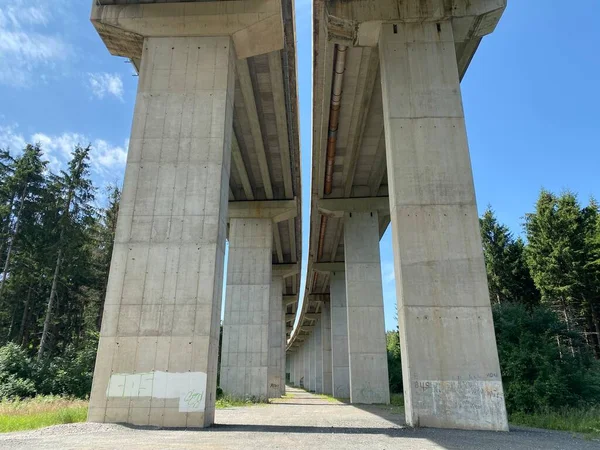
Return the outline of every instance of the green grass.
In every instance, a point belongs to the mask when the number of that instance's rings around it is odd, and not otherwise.
[[[559,411],[551,411],[528,414],[524,413],[514,413],[510,415],[510,423],[523,426],[579,433],[583,433],[590,438],[600,438],[600,407],[589,407],[587,408],[566,408]]]
[[[216,400],[216,409],[222,409],[234,407],[242,407],[262,405],[268,404],[265,402],[259,402],[252,398],[248,398],[242,399],[229,396],[224,396]]]
[[[60,424],[82,422],[86,420],[88,405],[86,401],[69,399],[61,397],[49,396],[41,396],[32,399],[0,402],[0,432],[9,432],[35,429]]]
[[[330,395],[322,394],[315,394],[316,397],[327,401],[333,403],[343,403],[341,400],[334,397]]]

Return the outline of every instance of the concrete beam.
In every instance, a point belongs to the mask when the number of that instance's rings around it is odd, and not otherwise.
[[[284,30],[281,0],[248,0],[232,2],[215,1],[201,2],[137,3],[129,1],[123,5],[107,4],[100,4],[94,0],[92,11],[91,20],[110,52],[114,55],[135,59],[140,59],[144,37],[207,37],[232,36],[238,58],[246,58],[279,50],[284,47]]]
[[[345,272],[345,262],[331,262],[329,263],[313,263],[312,269],[318,272],[328,273],[331,272]]]
[[[282,276],[283,278],[287,278],[299,274],[300,270],[299,264],[296,263],[292,264],[273,264],[272,269],[274,275]]]
[[[373,165],[368,181],[371,197],[377,197],[381,184],[386,173],[387,164],[386,166],[385,143],[385,134],[382,124],[381,129],[381,134],[375,156],[373,160],[379,162]]]
[[[367,198],[351,198],[329,199],[318,199],[317,206],[319,213],[326,216],[342,218],[345,213],[352,213],[377,211],[389,214],[389,201],[388,197]]]
[[[238,60],[236,66],[239,83],[243,98],[253,139],[254,146],[262,180],[266,198],[269,200],[273,199],[273,193],[271,180],[261,128],[255,97],[247,60]]]
[[[317,320],[321,317],[321,313],[307,313],[303,316],[307,319],[310,320]]]
[[[298,296],[296,295],[283,295],[283,302],[285,307],[289,306],[288,305],[296,303],[298,300]]]
[[[367,121],[369,117],[369,111],[379,67],[378,60],[378,52],[374,49],[363,49],[359,76],[359,80],[364,79],[364,83],[358,86],[355,97],[350,126],[351,133],[351,137],[346,148],[347,153],[344,158],[345,163],[343,168],[342,179],[344,183],[344,197],[349,197],[351,194],[359,152],[362,145],[363,135]]]
[[[296,217],[298,213],[297,199],[292,200],[280,200],[240,202],[229,202],[229,219],[256,218],[270,218],[275,223],[285,221]]]
[[[245,195],[247,200],[251,201],[255,198],[242,155],[237,137],[233,131],[232,136],[232,160],[233,164],[237,171],[240,178]]]

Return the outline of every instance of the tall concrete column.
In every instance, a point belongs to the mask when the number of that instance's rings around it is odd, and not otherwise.
[[[217,38],[186,37],[182,38],[146,38],[143,43],[139,82],[125,178],[115,240],[90,403],[88,420],[98,422],[124,422],[140,425],[191,427],[203,427],[213,424],[215,398],[223,270],[228,204],[229,171],[233,105],[235,54],[229,37]]]
[[[348,339],[346,289],[344,272],[335,272],[331,274],[330,288],[331,308],[331,349],[332,371],[332,388],[334,397],[341,399],[350,399],[349,368]]]
[[[303,348],[301,345],[295,352],[296,356],[295,365],[296,370],[295,371],[295,381],[294,385],[302,388],[304,381],[303,382],[304,372],[304,363]]]
[[[310,389],[310,354],[309,341],[310,340],[306,339],[303,344],[304,366],[304,382],[303,386],[308,392]]]
[[[321,322],[321,318],[315,322],[315,327],[313,330],[314,341],[315,365],[315,393],[323,393],[323,354],[322,341]]]
[[[282,393],[282,388],[285,384],[285,359],[281,357],[284,353],[282,335],[284,326],[283,307],[282,301],[283,297],[283,278],[278,275],[273,275],[272,279],[270,296],[269,325],[269,357],[268,380],[268,397],[273,398],[280,397]]]
[[[223,323],[223,338],[221,368],[221,387],[226,394],[241,398],[250,397],[260,401],[266,401],[268,397],[269,338],[269,313],[271,300],[270,295],[272,279],[272,221],[268,219],[232,219],[230,223],[228,267],[224,318]]]
[[[290,367],[288,363],[286,352],[286,324],[285,319],[286,311],[282,302],[281,315],[281,331],[279,339],[281,340],[280,352],[281,364],[281,372],[282,382],[280,386],[280,397],[286,394],[286,388],[287,378],[286,374],[290,372]]]
[[[452,25],[450,21],[382,25],[379,45],[392,231],[407,425],[503,430],[508,428],[481,242],[461,96]]]
[[[316,355],[315,336],[314,329],[310,332],[309,341],[309,362],[310,366],[309,371],[309,389],[312,393],[316,391]]]
[[[295,359],[296,353],[288,353],[290,354],[286,354],[286,363],[289,363],[288,374],[289,372],[289,384],[293,386],[295,383]]]
[[[348,340],[350,383],[350,399],[352,403],[375,403],[388,404],[390,400],[383,302],[383,294],[379,245],[379,222],[377,212],[356,212],[347,215],[344,225],[344,240],[348,329]]]
[[[322,350],[322,362],[323,366],[322,373],[322,390],[323,394],[332,395],[332,369],[331,346],[331,321],[330,302],[326,301],[322,303],[321,310],[321,328]]]

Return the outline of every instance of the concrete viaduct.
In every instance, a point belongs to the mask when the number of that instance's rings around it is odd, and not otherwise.
[[[391,223],[403,370],[406,419],[408,425],[507,431],[508,427],[482,250],[460,87],[460,83],[483,36],[493,31],[506,6],[505,0],[314,0],[314,82],[312,171],[309,257],[306,289],[297,325],[287,346],[287,368],[291,383],[358,403],[389,403],[389,395],[379,244],[380,238]]]
[[[492,32],[505,7],[505,0],[314,0],[314,100],[310,234],[307,281],[301,309],[298,305],[301,254],[300,173],[293,0],[93,0],[92,21],[111,54],[130,58],[140,75],[122,197],[88,417],[90,421],[173,427],[209,427],[214,421],[220,321],[226,240],[229,246],[219,385],[230,395],[266,399],[284,394],[286,374],[291,383],[359,403],[389,403],[379,240],[391,222],[392,228],[407,421],[408,425],[499,430],[508,429],[485,272],[459,83],[483,36]]]

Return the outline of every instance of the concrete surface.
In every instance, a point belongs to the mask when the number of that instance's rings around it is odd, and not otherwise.
[[[380,40],[380,58],[391,220],[399,326],[401,336],[403,375],[407,407],[406,420],[409,425],[473,429],[505,430],[508,426],[482,247],[452,28],[450,20],[435,23],[382,25]]]
[[[383,294],[379,241],[379,221],[377,212],[350,213],[346,218],[344,227],[345,270],[348,328],[348,343],[351,403],[368,404],[377,403],[386,404],[390,402],[384,315]]]
[[[600,442],[583,440],[566,433],[516,428],[509,433],[434,429],[413,429],[402,426],[403,414],[394,408],[374,405],[360,407],[322,399],[297,389],[287,387],[292,398],[280,399],[270,405],[217,410],[216,423],[213,427],[201,430],[165,430],[129,427],[124,425],[87,423],[64,425],[28,432],[0,434],[0,448],[13,450],[34,449],[40,450],[101,449],[288,449],[373,449],[438,450],[444,449],[471,450],[591,450],[600,448]]]
[[[227,228],[230,152],[232,131],[235,57],[230,38],[191,38],[147,38],[145,42],[126,169],[89,410],[89,420],[95,422],[126,422],[138,425],[205,426],[213,424],[225,242]],[[186,405],[187,396],[202,399]]]

